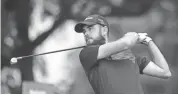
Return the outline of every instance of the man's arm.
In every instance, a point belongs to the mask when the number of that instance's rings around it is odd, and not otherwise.
[[[99,48],[97,59],[100,59],[108,57],[111,55],[118,53],[124,50],[126,50],[130,48],[137,43],[138,39],[138,34],[134,32],[130,32],[126,34],[125,33],[124,37],[121,37],[123,38],[117,40],[113,42],[107,43],[103,45],[102,44]]]
[[[153,63],[152,61],[149,62],[147,66],[143,69],[143,73],[148,75],[157,77],[162,78],[167,78],[171,77],[171,72],[170,72],[168,64],[164,57],[158,48],[152,40],[147,43],[148,47],[153,59]]]
[[[82,64],[86,72],[88,72],[93,65],[98,61],[96,60],[102,59],[108,57],[113,54],[117,53],[130,48],[137,43],[138,38],[138,34],[134,32],[130,32],[126,34],[120,39],[119,39],[116,41],[109,43],[107,43],[103,45],[97,45],[85,47],[86,48],[82,49],[79,55],[80,61]]]

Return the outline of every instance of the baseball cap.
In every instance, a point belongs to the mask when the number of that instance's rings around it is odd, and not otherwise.
[[[95,15],[91,15],[86,18],[85,19],[84,21],[80,22],[79,23],[75,25],[75,31],[79,33],[82,33],[83,31],[83,27],[86,25],[90,25],[99,24],[103,26],[107,26],[109,30],[109,25],[107,21],[104,17],[100,15],[94,14]]]

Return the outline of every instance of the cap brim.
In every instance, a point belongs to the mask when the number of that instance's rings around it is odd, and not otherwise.
[[[83,31],[83,27],[86,25],[91,25],[96,24],[94,22],[82,21],[84,22],[79,22],[79,23],[75,25],[75,31],[78,33],[82,33]]]

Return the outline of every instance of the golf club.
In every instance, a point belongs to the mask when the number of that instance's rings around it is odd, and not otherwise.
[[[48,54],[59,52],[71,50],[76,49],[83,48],[87,46],[85,45],[86,46],[82,46],[71,48],[59,50],[49,52],[38,54],[34,54],[25,56],[15,57],[11,58],[11,59],[10,63],[13,64],[17,63],[19,59],[22,59],[36,56]],[[147,36],[147,33],[138,33],[139,38],[142,38],[140,39],[145,38],[141,36]]]

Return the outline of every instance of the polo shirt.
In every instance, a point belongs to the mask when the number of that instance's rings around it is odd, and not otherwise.
[[[107,58],[102,59],[98,60],[97,59],[98,52],[100,45],[91,45],[93,46],[89,46],[82,49],[79,55],[79,58],[84,69],[88,77],[89,81],[95,92],[95,93],[100,94],[139,94],[143,93],[139,77],[140,73],[141,75],[144,68],[145,68],[149,61],[148,60],[146,57],[136,57],[136,59],[135,63],[128,59],[114,60],[110,60]]]

